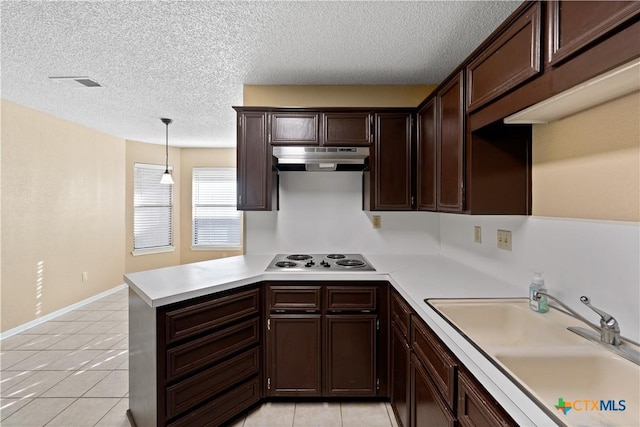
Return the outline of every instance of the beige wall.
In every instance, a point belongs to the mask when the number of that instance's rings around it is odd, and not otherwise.
[[[335,86],[323,85],[314,86],[296,85],[245,85],[243,89],[243,106],[272,106],[321,107],[415,107],[427,97],[436,87],[435,85],[418,85],[408,86],[386,85]]]
[[[174,181],[174,216],[173,220],[174,244],[175,250],[171,252],[133,256],[133,201],[134,163],[141,163],[165,165],[165,146],[162,145],[126,140],[126,181],[125,226],[124,233],[126,237],[125,242],[125,272],[128,273],[176,265],[180,264],[181,229],[180,225],[181,217],[181,188],[182,184],[180,162],[182,149],[174,147],[169,147],[169,165],[173,167],[172,173]]]
[[[236,167],[236,152],[235,148],[183,148],[181,151],[181,190],[182,194],[181,201],[181,228],[182,242],[180,250],[182,264],[243,254],[242,250],[191,250],[192,216],[192,171],[194,167]]]
[[[122,284],[124,232],[125,173],[124,169],[125,141],[3,100],[2,105],[1,153],[2,213],[1,221],[2,246],[1,331],[8,330]],[[88,281],[82,282],[82,272],[88,272]]]
[[[533,214],[543,216],[634,221],[640,221],[640,91],[547,125],[534,125],[533,130],[533,167],[532,174]]]

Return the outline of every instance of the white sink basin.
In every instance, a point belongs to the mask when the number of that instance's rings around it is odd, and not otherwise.
[[[429,304],[473,343],[524,390],[564,423],[579,426],[640,426],[640,366],[618,356],[598,345],[566,329],[569,325],[587,327],[584,323],[552,308],[544,314],[534,312],[528,308],[528,299],[451,299],[447,300],[429,300]],[[572,405],[568,410],[558,409],[560,398]]]
[[[634,364],[613,355],[609,356],[590,349],[586,352],[560,355],[551,353],[545,356],[497,355],[496,358],[542,401],[555,407],[561,397],[566,402],[571,403],[571,407],[562,418],[575,425],[638,426],[640,421],[640,368]]]
[[[542,314],[531,311],[528,306],[528,299],[505,299],[503,300],[461,300],[455,303],[443,302],[430,302],[435,307],[443,314],[461,331],[477,344],[484,348],[549,345],[585,345],[587,341],[566,330],[567,326],[582,324],[555,311]]]

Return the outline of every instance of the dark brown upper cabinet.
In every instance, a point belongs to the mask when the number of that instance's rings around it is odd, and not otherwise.
[[[541,3],[536,3],[517,19],[494,41],[466,66],[467,90],[467,111],[471,112],[518,86],[541,72],[541,25]]]
[[[372,137],[373,115],[368,112],[350,112],[346,113],[336,112],[322,114],[323,133],[322,144],[326,146],[369,146],[373,142]]]
[[[320,145],[319,132],[319,121],[320,113],[315,112],[272,112],[269,117],[270,125],[269,136],[271,145]]]
[[[622,25],[635,19],[640,13],[640,2],[636,1],[564,1],[552,0],[547,4],[548,28],[548,63],[554,66],[579,53],[587,47]],[[637,38],[634,43],[638,44]]]
[[[414,199],[413,195],[412,138],[412,113],[410,109],[406,111],[376,113],[374,118],[375,124],[374,144],[370,156],[368,179],[365,173],[364,200],[365,210],[396,211],[413,209]]]
[[[436,96],[437,116],[437,150],[438,178],[437,207],[438,211],[451,212],[461,212],[464,208],[463,198],[464,192],[464,173],[465,121],[463,72],[461,71],[448,81],[440,90]]]
[[[436,198],[437,186],[437,152],[436,129],[436,106],[435,98],[431,98],[417,113],[417,127],[416,131],[417,145],[417,206],[417,210],[435,211],[437,208]]]
[[[272,149],[267,140],[267,114],[263,112],[250,111],[244,112],[238,110],[237,126],[237,210],[272,210],[272,184],[275,179],[272,175]]]

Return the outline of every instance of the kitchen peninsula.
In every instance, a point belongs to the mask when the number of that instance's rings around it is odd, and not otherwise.
[[[523,297],[526,291],[442,256],[363,254],[375,268],[375,272],[264,272],[275,254],[255,254],[165,268],[124,275],[130,287],[130,414],[138,426],[167,425],[195,425],[199,409],[215,417],[214,424],[226,422],[263,399],[268,387],[263,365],[265,348],[262,341],[267,328],[265,308],[260,296],[263,284],[275,283],[301,287],[307,284],[349,284],[355,287],[360,283],[388,283],[389,298],[382,312],[394,310],[392,300],[408,305],[407,309],[414,314],[414,324],[422,323],[444,345],[496,402],[499,411],[504,411],[507,420],[522,425],[548,425],[556,422],[423,301],[428,298]],[[208,369],[221,359],[224,372],[233,373],[236,367],[223,364],[240,353],[237,371],[255,373],[236,387],[213,391],[210,396],[204,396],[192,376],[187,374],[191,370],[199,375],[221,375]],[[224,320],[217,323],[205,314],[207,310],[229,320],[236,313],[244,314],[231,328],[237,328],[245,345],[228,342],[230,352],[218,347],[219,357],[209,358],[209,354],[192,358],[182,347],[193,349],[209,336],[223,335],[229,337],[222,325]],[[216,305],[218,295],[231,298],[233,306]],[[389,399],[389,383],[378,385],[384,392],[375,397]],[[385,318],[383,328],[389,332],[392,315]],[[189,402],[194,402],[195,411],[185,411]],[[207,405],[216,406],[216,411],[206,411]],[[180,393],[190,394],[180,401]],[[225,395],[230,404],[225,406]],[[230,295],[240,295],[236,300]]]

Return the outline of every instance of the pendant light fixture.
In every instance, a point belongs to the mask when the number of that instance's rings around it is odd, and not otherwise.
[[[166,160],[165,164],[166,168],[159,183],[164,184],[173,185],[174,183],[172,176],[168,168],[168,127],[172,120],[167,118],[161,118],[162,123],[166,124]]]

